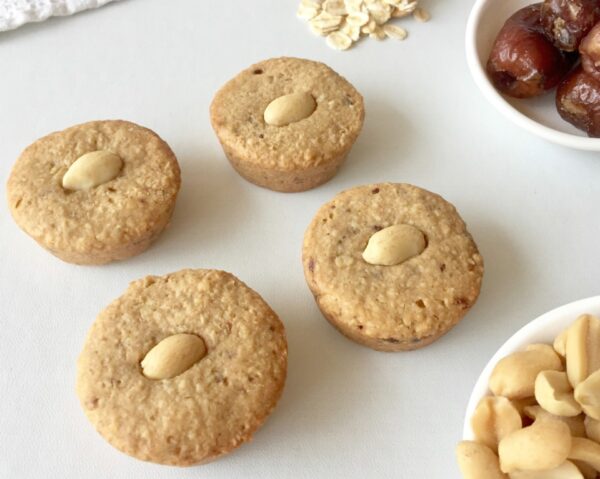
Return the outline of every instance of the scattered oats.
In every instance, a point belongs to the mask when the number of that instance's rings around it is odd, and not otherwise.
[[[335,16],[323,11],[317,15],[317,16],[310,20],[310,23],[315,29],[325,31],[333,28],[337,29],[342,22],[343,16]]]
[[[373,32],[369,34],[369,37],[380,41],[385,39],[387,37],[382,27],[378,26],[377,25]]]
[[[389,9],[379,9],[371,11],[371,17],[377,24],[378,25],[382,25],[386,23],[390,20],[392,11],[390,7]]]
[[[411,12],[408,12],[397,8],[393,10],[392,13],[391,17],[394,18],[401,18],[407,16],[411,14]]]
[[[371,3],[365,3],[366,8],[368,12],[372,15],[376,15],[380,16],[391,13],[392,7],[388,4],[384,3],[382,0],[378,0]]]
[[[414,11],[413,15],[416,20],[420,22],[425,22],[429,21],[431,17],[428,11],[427,11],[422,8],[416,8]]]
[[[360,26],[356,25],[353,25],[347,22],[348,23],[344,24],[341,30],[344,33],[349,36],[352,41],[355,42],[359,40],[361,35]]]
[[[323,10],[328,13],[335,16],[343,16],[347,14],[346,8],[343,0],[326,0],[323,6]]]
[[[309,6],[314,8],[321,9],[322,3],[323,5],[324,0],[302,0],[301,3],[302,4],[306,5],[304,6]]]
[[[351,14],[347,16],[346,21],[348,24],[355,25],[359,27],[365,25],[369,22],[370,18],[369,14],[361,11],[362,12],[356,12]]]
[[[311,24],[310,23],[309,27],[314,34],[318,36],[322,36],[325,37],[329,34],[335,31],[337,31],[337,27],[322,28]]]
[[[344,0],[345,7],[348,13],[351,13],[358,12],[362,11],[363,4],[363,0]]]
[[[304,5],[306,4],[301,3],[298,8],[297,13],[298,17],[306,20],[310,20],[316,16],[319,12],[320,11],[316,8],[311,6]]]
[[[370,20],[369,23],[368,23],[361,28],[361,32],[365,34],[372,34],[377,26],[376,22],[374,20]]]
[[[391,24],[383,25],[383,31],[387,37],[399,40],[404,40],[408,35],[407,31],[403,28],[396,25]]]
[[[328,45],[333,48],[340,50],[346,50],[362,37],[367,36],[378,40],[382,40],[388,37],[403,41],[409,34],[404,28],[388,23],[393,18],[399,18],[411,15],[418,21],[423,22],[430,20],[430,14],[423,9],[418,7],[418,0],[301,0],[297,12],[297,16],[308,21],[310,30],[317,35],[325,37]]]
[[[403,16],[410,13],[414,12],[417,7],[417,2],[415,1],[402,1],[396,8],[397,13],[398,11],[399,16]]]
[[[337,31],[332,33],[327,36],[327,44],[332,48],[339,50],[345,50],[349,48],[353,43],[351,38],[347,35],[341,31]]]

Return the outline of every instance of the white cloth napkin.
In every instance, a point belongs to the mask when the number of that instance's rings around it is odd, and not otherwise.
[[[14,29],[26,23],[43,21],[52,16],[64,16],[73,14],[88,9],[100,7],[114,0],[0,0],[0,32],[3,31]]]

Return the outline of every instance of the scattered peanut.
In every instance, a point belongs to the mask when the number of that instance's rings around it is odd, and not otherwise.
[[[370,238],[362,256],[365,261],[370,264],[390,266],[399,264],[409,259],[422,253],[426,246],[426,242],[425,237],[421,231],[413,226],[405,224],[391,226],[383,229],[373,234]]]
[[[464,479],[509,479],[500,469],[498,457],[491,449],[484,445],[476,442],[468,441],[464,441],[459,443],[456,449],[456,454],[459,467]]]
[[[119,156],[109,151],[103,150],[99,150],[86,153],[79,157],[76,161],[72,163],[63,177],[62,182],[63,189],[72,190],[88,190],[105,183],[115,178],[119,173],[123,166],[123,161]]]
[[[315,110],[317,106],[315,99],[310,93],[303,92],[301,93],[296,93],[280,96],[269,103],[264,112],[264,120],[268,125],[277,126],[285,126],[302,120],[310,116]]]
[[[541,371],[548,370],[562,370],[563,368],[560,358],[549,345],[532,345],[527,347],[525,351],[516,352],[500,360],[494,369],[490,377],[489,385],[490,389],[495,395],[518,399],[530,397],[534,395],[535,383],[536,377]]]
[[[477,441],[487,446],[494,451],[497,451],[498,444],[502,438],[522,427],[522,421],[519,412],[509,399],[502,397],[484,397],[478,405],[471,420],[471,425]]]
[[[535,421],[531,426],[521,429],[510,434],[500,441],[498,450],[502,472],[511,473],[517,471],[538,471],[556,468],[566,461],[571,449],[571,438],[570,431],[567,425],[561,421],[549,419]]]
[[[192,334],[176,334],[167,337],[161,341],[149,351],[141,362],[142,371],[145,376],[151,379],[166,379],[174,377],[186,371],[206,355],[206,347],[204,341],[199,336]]]

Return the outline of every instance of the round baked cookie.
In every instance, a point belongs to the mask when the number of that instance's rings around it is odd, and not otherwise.
[[[184,270],[161,277],[150,276],[131,283],[126,292],[100,313],[90,330],[78,362],[77,393],[85,413],[100,434],[117,449],[139,459],[162,464],[184,466],[208,462],[232,450],[250,439],[274,408],[282,392],[286,376],[287,346],[283,324],[260,296],[231,274],[213,270]],[[173,377],[162,379],[147,378],[149,365],[144,362],[159,343],[178,334],[193,335],[204,343],[206,355]],[[173,350],[170,359],[186,356],[182,350]],[[162,362],[171,366],[163,348]]]
[[[14,165],[6,187],[10,210],[17,224],[43,247],[64,261],[79,264],[101,264],[134,256],[144,251],[163,230],[169,222],[180,186],[180,169],[174,154],[166,143],[156,134],[150,130],[130,122],[114,120],[84,123],[43,137],[25,149]],[[63,178],[77,160],[94,152],[104,153],[120,162],[115,171],[117,175],[101,184],[84,189],[70,189],[63,185]],[[107,166],[96,163],[95,175],[105,172]],[[88,167],[86,180],[91,175]]]
[[[364,119],[364,106],[362,97],[350,83],[323,63],[303,59],[283,57],[260,62],[243,71],[223,86],[217,93],[210,107],[210,114],[212,125],[230,162],[237,172],[249,181],[263,187],[282,192],[296,192],[311,189],[331,179],[345,159],[361,130]],[[278,126],[266,123],[281,114],[296,116],[291,123]],[[279,105],[277,113],[269,104],[283,96],[294,95],[294,104]],[[264,117],[268,106],[271,114]]]
[[[350,339],[377,350],[388,351],[412,350],[430,344],[459,322],[475,302],[479,294],[483,273],[483,262],[476,246],[463,221],[453,206],[438,195],[412,185],[384,183],[357,187],[342,192],[319,210],[305,233],[303,248],[303,263],[306,280],[322,313],[336,328]],[[405,228],[422,232],[424,251],[400,263],[390,266],[368,263],[362,256],[373,234],[395,225],[411,225]]]

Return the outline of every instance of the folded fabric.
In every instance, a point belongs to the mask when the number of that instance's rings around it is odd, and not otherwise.
[[[88,9],[100,7],[115,0],[0,0],[0,32],[3,31],[14,29],[28,22],[40,22],[52,16],[64,16],[73,14]]]

